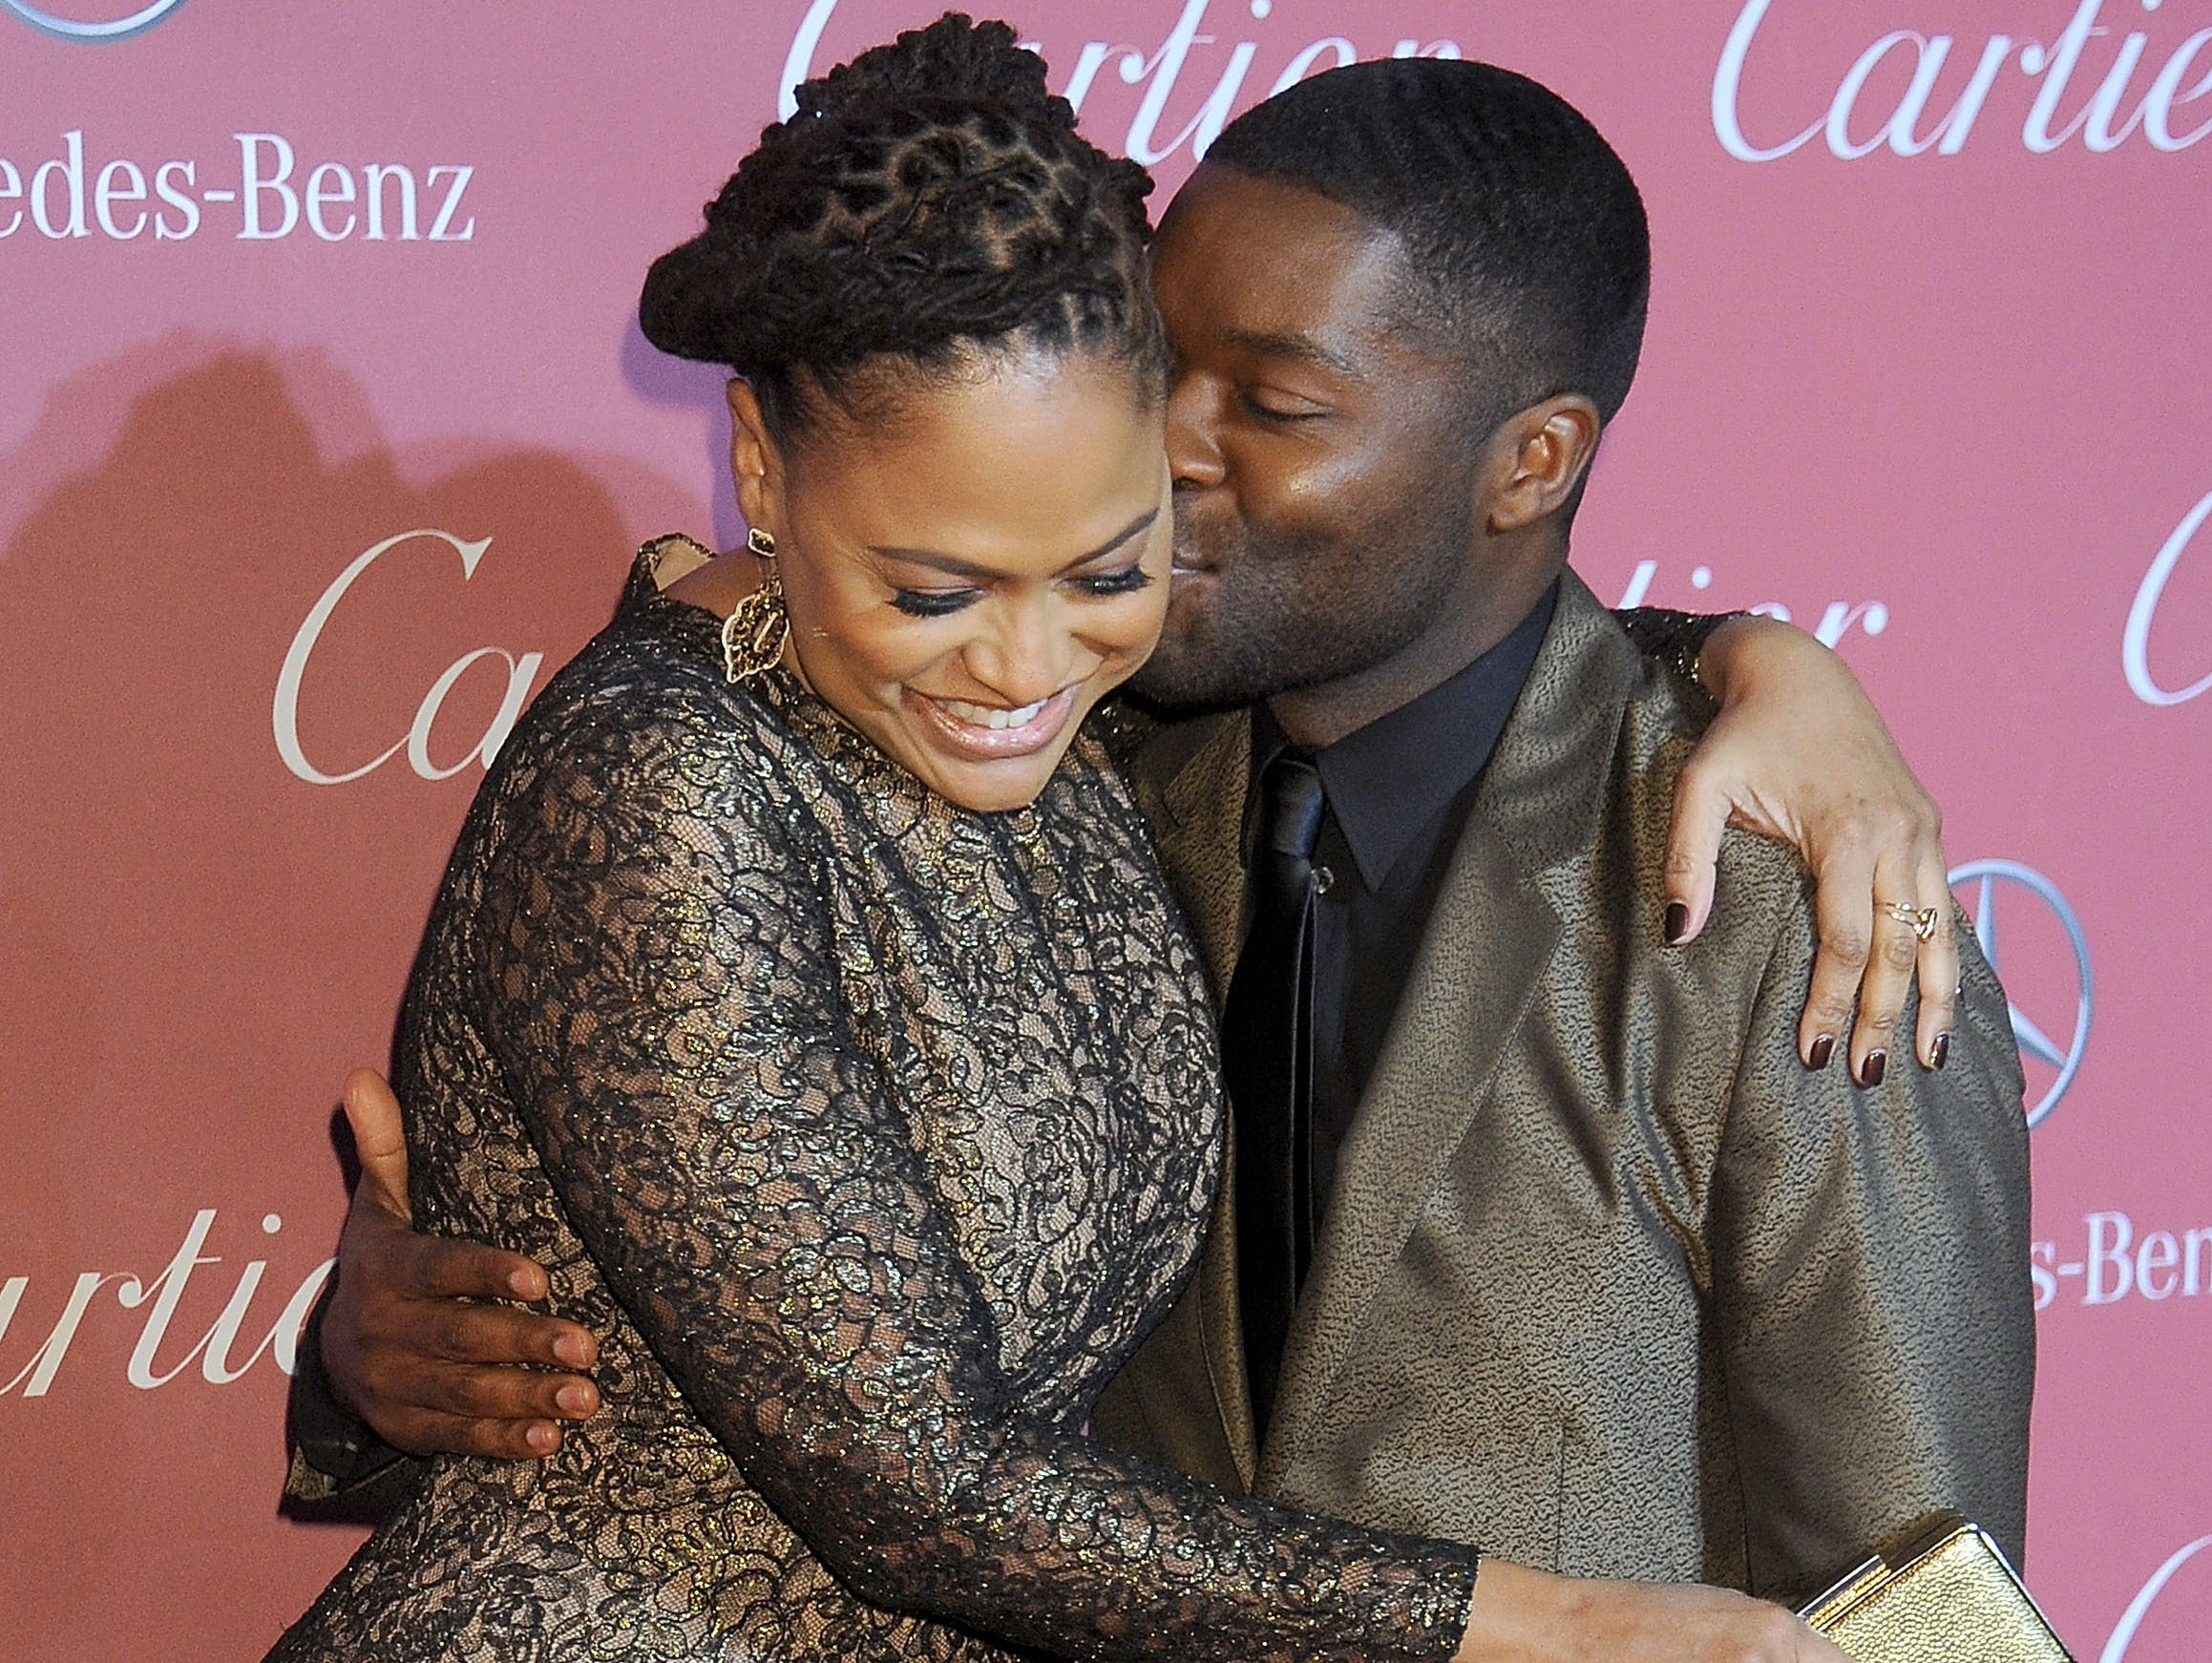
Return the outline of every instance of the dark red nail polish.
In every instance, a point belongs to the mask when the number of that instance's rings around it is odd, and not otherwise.
[[[1938,1033],[1930,1045],[1929,1063],[1932,1069],[1941,1070],[1946,1066],[1952,1035],[1948,1031]]]
[[[1885,1070],[1886,1055],[1885,1051],[1878,1049],[1868,1053],[1862,1065],[1860,1082],[1864,1086],[1872,1087],[1882,1084]]]
[[[1810,1049],[1808,1060],[1809,1068],[1816,1071],[1824,1068],[1831,1060],[1835,1046],[1835,1040],[1832,1035],[1822,1034],[1816,1038]]]
[[[1679,944],[1689,929],[1689,909],[1685,903],[1675,901],[1668,904],[1665,912],[1664,928],[1665,939],[1670,946]]]

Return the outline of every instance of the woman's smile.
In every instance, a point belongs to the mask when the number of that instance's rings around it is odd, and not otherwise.
[[[745,382],[731,387],[740,500],[749,521],[772,533],[792,632],[791,663],[809,688],[924,785],[961,807],[985,813],[1022,807],[1044,788],[1090,710],[1142,663],[1155,644],[1169,601],[1171,522],[1162,405],[1141,373],[1110,356],[1020,341],[972,357],[936,381],[886,380],[877,391],[898,414],[865,426],[832,420],[779,445]]]
[[[985,761],[1027,756],[1055,744],[1073,711],[1081,683],[1066,686],[1043,699],[1014,708],[929,695],[909,688],[909,701],[932,721],[940,744],[965,760]]]

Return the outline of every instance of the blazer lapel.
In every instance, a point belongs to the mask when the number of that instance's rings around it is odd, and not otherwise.
[[[1157,853],[1200,948],[1216,1010],[1224,1000],[1240,944],[1243,882],[1242,821],[1250,766],[1250,718],[1240,710],[1221,717],[1202,719],[1163,734],[1132,763],[1133,784],[1151,822]]]
[[[1156,852],[1200,948],[1216,1011],[1224,1000],[1242,939],[1242,823],[1250,764],[1250,720],[1242,711],[1182,725],[1151,741],[1130,764],[1132,783],[1152,825]],[[1220,1423],[1242,1482],[1252,1484],[1257,1464],[1257,1449],[1238,1318],[1233,1187],[1234,1129],[1232,1122],[1220,1192],[1193,1289],[1208,1376]]]
[[[1376,1291],[1410,1234],[1422,1206],[1488,1095],[1491,1077],[1555,947],[1560,929],[1559,917],[1531,886],[1527,869],[1478,815],[1472,817],[1429,922],[1423,945],[1378,1065],[1339,1153],[1333,1195],[1286,1343],[1275,1418],[1261,1460],[1257,1485],[1265,1491],[1277,1482],[1321,1408]]]
[[[1367,1310],[1475,1117],[1488,1102],[1501,1058],[1520,1027],[1562,935],[1560,913],[1544,893],[1549,869],[1585,858],[1602,808],[1601,784],[1636,663],[1635,653],[1584,585],[1567,572],[1554,618],[1515,711],[1491,758],[1379,1063],[1338,1157],[1334,1193],[1288,1337],[1275,1418],[1261,1457],[1256,1487],[1270,1493],[1322,1421],[1331,1384],[1353,1350]]]

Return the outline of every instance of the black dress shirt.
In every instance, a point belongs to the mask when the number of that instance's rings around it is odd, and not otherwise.
[[[1312,1217],[1325,1216],[1337,1157],[1382,1048],[1489,757],[1533,665],[1556,602],[1556,584],[1503,641],[1441,684],[1317,753],[1327,806],[1317,843],[1314,964]],[[1254,707],[1251,778],[1256,787],[1271,760],[1290,743],[1264,705]],[[1255,807],[1247,802],[1246,828],[1256,824]]]

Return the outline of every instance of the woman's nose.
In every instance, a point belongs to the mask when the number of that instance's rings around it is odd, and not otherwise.
[[[971,643],[965,655],[969,671],[979,682],[1010,705],[1021,706],[1049,696],[1076,680],[1081,648],[1064,610],[1045,596],[1007,601],[992,609],[999,614],[988,628]]]

